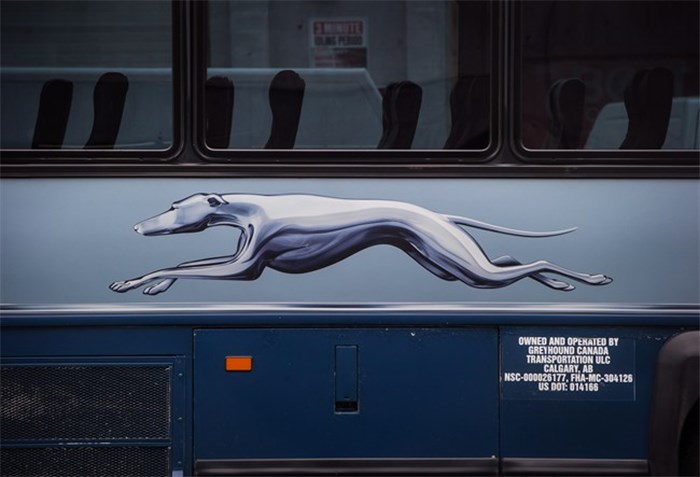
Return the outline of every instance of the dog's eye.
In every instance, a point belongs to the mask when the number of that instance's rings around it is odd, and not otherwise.
[[[210,207],[216,207],[221,205],[221,202],[217,199],[213,197],[209,197],[208,200]]]

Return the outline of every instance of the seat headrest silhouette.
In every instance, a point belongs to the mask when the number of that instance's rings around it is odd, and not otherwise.
[[[208,79],[205,84],[205,139],[208,147],[213,148],[226,149],[229,145],[234,105],[234,98],[235,92],[233,82],[229,78],[220,76],[215,76]]]
[[[93,102],[94,116],[92,130],[84,149],[110,149],[114,147],[121,123],[128,86],[128,80],[126,76],[117,72],[109,72],[104,74],[98,79],[93,92]]]
[[[382,103],[383,111],[383,134],[376,148],[383,149],[410,149],[415,135],[422,99],[422,88],[409,80],[387,85]]]
[[[53,79],[48,81],[43,85],[40,97],[38,113],[32,143],[32,149],[60,149],[64,141],[73,95],[73,82],[61,79]]]
[[[669,123],[673,97],[674,80],[673,73],[665,68],[654,68],[638,70],[625,90],[624,97],[625,106],[628,116],[628,129],[625,137],[619,149],[660,149],[665,141]]]
[[[451,129],[443,147],[445,149],[483,149],[487,147],[490,141],[490,84],[488,76],[466,76],[460,78],[453,88],[450,95]]]
[[[580,147],[579,143],[582,129],[586,86],[579,78],[565,78],[555,82],[549,89],[546,110],[548,135],[544,148],[549,149],[576,149]]]
[[[270,85],[269,92],[269,102],[272,115],[272,123],[270,135],[264,149],[290,149],[294,147],[299,124],[305,88],[305,81],[295,72],[291,70],[283,70],[276,74]]]

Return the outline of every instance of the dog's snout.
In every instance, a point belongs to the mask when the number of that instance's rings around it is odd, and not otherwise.
[[[172,233],[174,228],[173,225],[176,225],[176,217],[170,210],[169,212],[164,213],[138,223],[139,224],[134,225],[134,230],[138,233],[145,236],[166,235]]]
[[[138,233],[142,235],[147,236],[156,234],[157,230],[154,230],[153,224],[151,223],[152,219],[150,220],[144,221],[134,225],[134,230]]]
[[[152,231],[151,229],[154,228],[148,223],[151,221],[147,220],[138,223],[133,227],[135,232],[145,236],[151,235]]]

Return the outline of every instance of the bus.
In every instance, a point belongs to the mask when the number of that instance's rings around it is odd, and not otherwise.
[[[0,476],[142,477],[328,475],[699,475],[700,240],[699,5],[696,1],[271,0],[3,1],[0,6]]]

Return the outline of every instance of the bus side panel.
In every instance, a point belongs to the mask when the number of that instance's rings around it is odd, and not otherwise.
[[[256,458],[443,457],[491,458],[497,455],[497,333],[495,329],[386,329],[299,329],[197,330],[195,340],[195,460]],[[252,371],[225,371],[226,356],[252,356]],[[356,406],[336,405],[348,395],[356,399]]]
[[[699,189],[696,180],[586,181],[519,180],[506,183],[500,180],[387,180],[211,179],[129,179],[3,180],[0,189],[0,293],[3,303],[25,306],[137,304],[282,303],[543,303],[653,305],[698,304],[700,289]],[[505,227],[537,231],[579,228],[573,233],[547,238],[514,237],[466,227],[466,231],[492,260],[506,255],[528,264],[542,259],[574,271],[608,276],[614,280],[602,287],[570,281],[577,288],[570,292],[557,291],[533,279],[524,279],[490,291],[439,279],[398,248],[385,245],[370,247],[327,267],[308,273],[283,273],[267,268],[255,280],[179,280],[165,292],[155,296],[142,294],[142,288],[116,294],[109,285],[193,260],[227,256],[236,252],[239,235],[234,227],[210,227],[207,231],[146,237],[134,231],[134,224],[167,210],[173,202],[198,192],[235,192],[270,195],[294,193],[352,198],[396,200],[414,204],[439,213],[459,215]],[[567,283],[572,279],[554,275]]]

